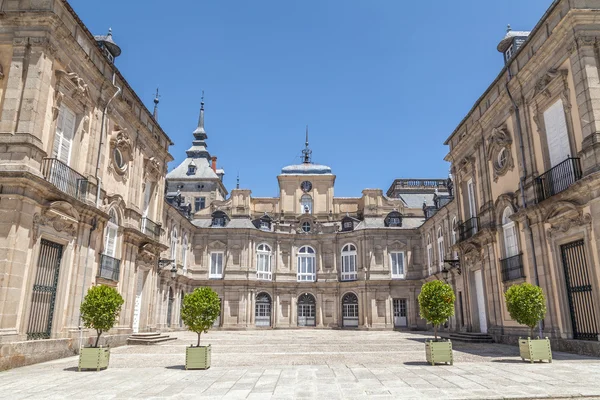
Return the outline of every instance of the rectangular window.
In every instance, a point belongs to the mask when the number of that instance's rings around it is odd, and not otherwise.
[[[469,218],[473,218],[477,216],[476,204],[475,199],[475,192],[474,183],[472,179],[470,179],[467,184],[468,193],[468,197],[469,213],[470,213]]]
[[[391,267],[391,271],[392,279],[405,279],[404,252],[390,252]]]
[[[428,275],[431,275],[431,271],[433,259],[433,251],[432,246],[430,243],[427,247],[427,261],[428,271]]]
[[[564,109],[562,100],[559,99],[546,110],[543,115],[550,161],[552,167],[566,160],[570,153],[570,147],[566,122]]]
[[[205,197],[196,197],[195,200],[195,212],[197,212],[205,208]]]
[[[223,278],[223,266],[224,252],[212,252],[210,254],[211,258],[209,278],[215,279],[219,279]]]
[[[68,165],[70,164],[72,145],[75,132],[75,126],[76,118],[75,113],[65,106],[61,105],[58,115],[52,155],[53,158],[55,158]]]
[[[298,256],[298,266],[297,281],[305,281],[312,282],[316,281],[315,264],[315,258],[310,256]]]
[[[347,255],[342,255],[342,281],[349,281],[357,279],[357,275],[356,254],[351,254]]]
[[[445,255],[444,242],[443,236],[438,238],[438,256],[439,258],[438,262],[440,267],[440,271],[443,268],[444,256]]]
[[[117,226],[112,223],[108,223],[106,230],[105,247],[104,255],[115,258],[116,246],[117,230]]]
[[[257,258],[257,279],[264,280],[270,280],[272,279],[270,254],[258,253]]]

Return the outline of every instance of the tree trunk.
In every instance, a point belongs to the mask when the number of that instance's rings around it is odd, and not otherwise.
[[[437,325],[434,324],[434,338],[436,342],[437,340]]]
[[[200,342],[201,332],[196,333],[198,334],[198,336],[197,347],[198,347],[200,346]]]
[[[533,339],[534,339],[534,327],[530,327],[530,338]]]
[[[97,336],[94,347],[97,348],[98,346],[99,339],[101,334],[102,334],[102,331],[98,330],[97,331]]]

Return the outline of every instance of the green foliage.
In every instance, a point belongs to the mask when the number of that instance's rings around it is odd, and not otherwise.
[[[455,295],[450,285],[438,280],[425,283],[422,287],[418,297],[420,312],[420,316],[425,319],[429,323],[433,324],[435,337],[437,340],[437,326],[447,321],[448,318],[454,315],[454,309]]]
[[[200,337],[201,333],[206,333],[211,327],[220,314],[220,301],[218,295],[214,290],[208,287],[195,288],[193,292],[184,296],[181,312],[181,317],[189,330],[198,334],[198,347],[200,344]]]
[[[531,331],[531,337],[533,337],[533,330],[539,321],[545,317],[546,309],[545,295],[540,287],[525,282],[521,284],[511,286],[505,293],[505,297],[508,311],[512,319],[516,321],[520,324],[528,326]]]
[[[95,329],[97,333],[97,337],[94,347],[98,347],[98,342],[101,334],[111,329],[115,323],[124,301],[122,297],[115,288],[104,285],[98,285],[90,287],[80,307],[81,318],[85,327]]]

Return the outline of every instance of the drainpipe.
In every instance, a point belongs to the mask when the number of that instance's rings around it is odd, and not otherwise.
[[[91,237],[92,233],[97,227],[97,221],[95,217],[92,220],[91,226],[88,237],[88,243],[86,252],[86,256],[84,264],[83,278],[82,283],[82,288],[80,304],[84,301],[84,293],[87,271],[88,262],[89,258],[89,250],[91,241]],[[80,333],[79,344],[79,348],[81,349],[83,341],[83,328],[81,324],[81,312],[80,310],[78,321],[78,328]]]
[[[522,174],[519,183],[519,187],[521,194],[522,206],[523,210],[527,208],[527,204],[524,187],[524,182],[526,181],[527,171],[525,160],[525,152],[521,127],[520,110],[510,91],[508,81],[505,84],[506,91],[515,110],[516,120],[516,133],[518,137],[522,167]],[[530,244],[532,251],[532,256],[535,284],[540,287],[537,260],[535,249],[533,233],[531,229],[529,217],[525,215],[525,228],[527,231]],[[543,338],[543,319],[538,325],[539,338]],[[510,64],[507,67],[509,81],[512,77],[510,70]]]
[[[116,91],[113,95],[108,101],[103,111],[101,122],[100,140],[98,148],[97,160],[95,177],[97,181],[96,206],[98,207],[100,203],[101,185],[101,179],[99,175],[100,165],[100,159],[102,148],[104,143],[104,139],[105,121],[108,108],[113,99],[115,99],[121,92],[122,88],[116,85],[116,73],[113,71],[112,84],[116,89]]]

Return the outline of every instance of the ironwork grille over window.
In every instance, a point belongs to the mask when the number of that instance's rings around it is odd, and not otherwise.
[[[504,282],[517,279],[524,277],[524,271],[522,259],[522,254],[517,254],[519,255],[509,257],[504,259],[500,260],[502,271],[502,278]]]
[[[39,257],[34,281],[27,334],[27,339],[50,339],[54,312],[60,265],[63,251],[63,246],[41,238],[41,243]]]

